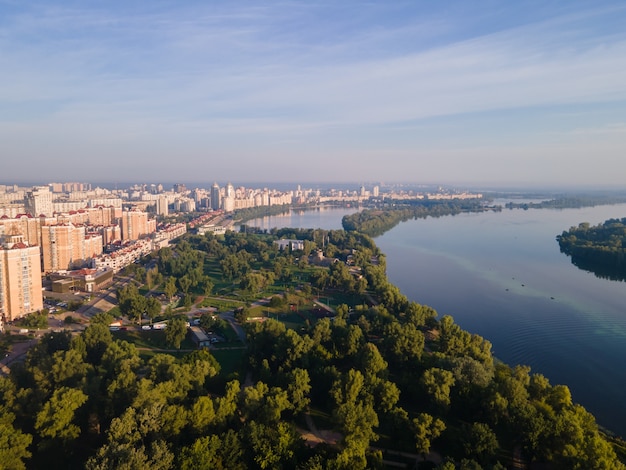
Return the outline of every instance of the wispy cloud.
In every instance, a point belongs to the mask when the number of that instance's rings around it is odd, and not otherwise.
[[[373,128],[409,133],[420,122],[492,112],[513,113],[533,107],[593,106],[608,102],[626,102],[626,35],[619,19],[626,16],[624,7],[618,3],[555,9],[542,5],[519,20],[506,12],[477,9],[475,14],[461,2],[445,9],[430,6],[287,2],[170,5],[158,2],[141,8],[113,3],[86,9],[81,3],[67,6],[0,2],[0,89],[0,138],[23,129],[38,129],[44,136],[69,126],[91,136],[104,129],[119,136],[171,136],[176,133],[201,140],[211,135],[218,142],[244,135],[263,144],[268,135],[294,145],[309,136],[337,141],[337,132],[368,135]],[[381,141],[377,149],[403,155],[407,150]],[[611,122],[597,125],[611,129]]]

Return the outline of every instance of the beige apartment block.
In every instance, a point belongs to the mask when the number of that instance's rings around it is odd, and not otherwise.
[[[25,205],[28,212],[34,216],[37,217],[44,215],[48,217],[52,216],[54,211],[53,204],[53,194],[48,186],[38,186],[27,192],[25,198]]]
[[[40,219],[29,214],[20,214],[13,218],[2,216],[0,219],[0,235],[8,236],[17,235],[21,235],[25,244],[32,245],[40,245],[40,227],[41,223]]]
[[[121,229],[119,225],[110,225],[106,226],[99,226],[95,228],[100,232],[102,236],[103,246],[105,246],[115,242],[121,240]]]
[[[41,227],[41,242],[42,264],[43,272],[48,273],[57,271],[70,269],[73,258],[74,227],[71,223],[61,225],[47,225]]]
[[[41,227],[41,249],[43,273],[47,273],[71,269],[75,267],[79,267],[86,263],[91,258],[100,255],[103,250],[103,238],[101,234],[87,234],[84,226],[77,226],[70,224],[48,225]]]
[[[105,225],[105,226],[114,224],[119,217],[121,217],[121,209],[111,206],[104,206],[100,205],[100,206],[93,207],[86,210],[87,215],[88,217],[87,222],[92,225]]]
[[[121,222],[122,240],[137,240],[145,235],[156,232],[156,219],[148,219],[148,215],[146,212],[135,210],[124,210],[122,213]]]
[[[11,321],[24,316],[29,313],[43,309],[42,285],[39,246],[29,246],[23,242],[23,238],[18,236],[4,237],[9,240],[0,247],[0,315],[4,321]]]

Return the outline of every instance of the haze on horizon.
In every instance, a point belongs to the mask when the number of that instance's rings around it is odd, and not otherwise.
[[[410,2],[298,2],[294,1],[242,2],[110,2],[95,4],[75,1],[33,2],[0,1],[0,181],[77,180],[94,182],[183,181],[406,181],[504,185],[621,186],[626,165],[626,4],[617,1],[525,2]]]

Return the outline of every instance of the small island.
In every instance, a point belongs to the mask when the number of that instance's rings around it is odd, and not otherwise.
[[[622,281],[626,281],[626,218],[620,219],[610,219],[601,224],[592,227],[588,222],[583,222],[576,227],[572,227],[556,237],[560,247],[561,252],[571,257],[572,263],[581,269],[591,272],[600,278]]]
[[[358,231],[373,237],[381,235],[400,223],[413,219],[454,215],[465,212],[483,212],[487,210],[501,210],[501,206],[487,207],[483,199],[471,199],[435,200],[413,200],[397,201],[377,207],[369,208],[350,215],[344,216],[342,220],[342,225],[345,231]]]

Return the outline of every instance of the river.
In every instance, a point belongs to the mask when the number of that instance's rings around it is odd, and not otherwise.
[[[402,223],[375,240],[386,256],[388,278],[411,300],[432,306],[442,315],[449,314],[466,330],[483,336],[492,343],[494,355],[508,364],[524,364],[549,378],[551,384],[568,384],[575,401],[582,404],[595,415],[600,424],[626,437],[626,407],[625,403],[626,369],[623,365],[626,354],[626,283],[601,279],[572,265],[569,258],[560,253],[555,236],[581,222],[597,224],[607,219],[626,217],[626,204],[590,208],[554,210],[509,210],[414,220]],[[328,209],[317,213],[285,215],[268,222],[263,228],[288,226],[333,229],[341,229],[341,217],[352,210]]]

